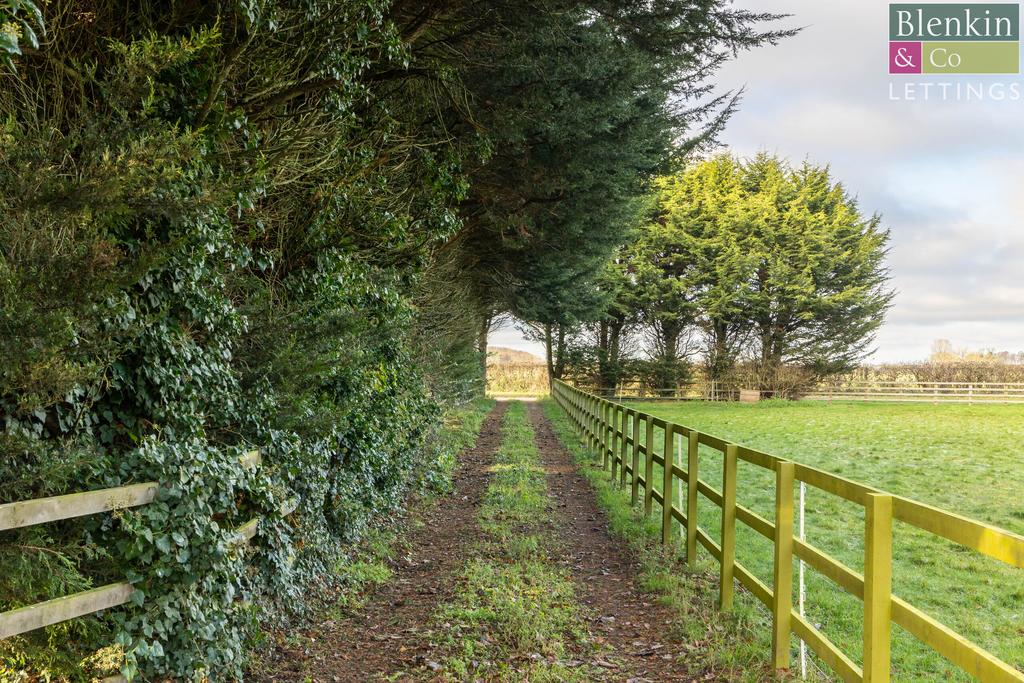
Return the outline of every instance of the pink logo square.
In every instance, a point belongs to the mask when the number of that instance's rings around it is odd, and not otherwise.
[[[908,42],[894,41],[889,43],[889,74],[922,74],[922,42]]]

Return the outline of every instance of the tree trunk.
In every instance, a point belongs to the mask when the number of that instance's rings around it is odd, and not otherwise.
[[[728,325],[722,321],[712,323],[711,335],[712,333],[711,347],[708,354],[708,378],[716,381],[723,379],[732,366],[732,360],[728,344]]]
[[[554,377],[558,379],[562,379],[565,371],[565,325],[557,325],[557,336],[555,348],[555,352]]]
[[[608,378],[611,386],[617,388],[622,378],[621,363],[621,345],[622,323],[616,319],[609,326],[608,365]]]
[[[477,344],[477,350],[479,354],[481,366],[481,375],[484,382],[484,393],[486,393],[487,369],[487,350],[489,331],[494,315],[490,312],[486,312],[483,317],[478,333]]]
[[[598,340],[597,359],[598,365],[597,372],[598,376],[597,381],[599,385],[599,394],[606,395],[609,387],[608,367],[609,357],[609,327],[607,321],[600,320],[598,330]]]
[[[662,395],[669,396],[675,396],[675,386],[674,367],[677,360],[678,345],[680,330],[675,323],[668,323],[663,326],[663,342],[664,346],[661,371],[659,373],[659,382]]]
[[[546,356],[547,374],[549,391],[552,385],[552,380],[555,376],[555,360],[553,354],[552,325],[549,323],[544,323],[544,329],[545,351]]]

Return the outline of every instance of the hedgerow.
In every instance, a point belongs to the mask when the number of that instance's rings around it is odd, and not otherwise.
[[[412,358],[418,320],[412,305],[431,249],[459,226],[452,205],[464,189],[455,157],[429,149],[429,135],[409,139],[404,119],[413,107],[370,92],[361,79],[371,65],[402,66],[403,44],[381,13],[388,3],[258,3],[201,8],[175,25],[143,3],[127,12],[117,3],[52,2],[43,7],[47,29],[39,50],[26,48],[4,75],[0,143],[0,449],[0,501],[10,501],[147,481],[160,482],[158,499],[144,507],[5,533],[0,570],[6,577],[0,608],[9,609],[121,580],[135,588],[130,605],[4,641],[0,648],[3,677],[36,676],[82,680],[118,669],[128,677],[217,680],[244,675],[245,647],[257,623],[303,611],[307,587],[330,578],[341,549],[360,535],[375,516],[401,505],[414,470],[443,455],[431,445],[442,408],[432,394],[430,369]],[[282,71],[307,67],[315,52],[319,61],[307,77],[334,78],[340,85],[293,108]],[[256,516],[262,520],[252,544],[237,543],[235,529]],[[246,469],[239,457],[251,448],[262,451],[262,466]],[[293,51],[312,32],[325,42]],[[242,62],[232,50],[241,43],[249,52]]]
[[[733,10],[726,0],[663,2],[536,0],[410,3],[387,0],[217,0],[212,1],[0,0],[0,503],[153,480],[160,484],[156,502],[140,508],[6,532],[0,538],[0,611],[127,579],[135,588],[130,605],[0,642],[0,669],[7,678],[86,679],[116,669],[145,679],[222,680],[243,676],[247,640],[258,624],[302,614],[319,583],[332,580],[339,556],[378,518],[401,504],[411,486],[443,485],[453,445],[436,437],[446,409],[481,392],[489,322],[505,311],[540,321],[574,317],[604,259],[625,236],[646,178],[684,150],[712,139],[734,103],[727,95],[681,107],[709,93],[703,79],[731,52],[788,35],[751,29],[770,15]],[[263,519],[251,545],[237,544],[234,531],[255,516]],[[254,471],[240,465],[239,454],[258,447],[263,463]]]

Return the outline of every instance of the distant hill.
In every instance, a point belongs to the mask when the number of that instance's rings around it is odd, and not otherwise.
[[[545,360],[531,353],[504,347],[488,346],[488,364],[496,365],[517,364],[543,364]]]

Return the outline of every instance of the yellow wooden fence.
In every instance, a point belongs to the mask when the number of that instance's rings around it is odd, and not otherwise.
[[[161,486],[156,482],[146,482],[127,486],[0,504],[0,532],[7,530],[146,505],[154,501]],[[129,582],[123,581],[0,613],[0,640],[16,635],[123,605],[131,600],[134,588]],[[257,533],[260,520],[258,516],[235,529],[235,543],[248,544]],[[241,456],[240,463],[244,468],[255,468],[261,464],[260,451],[250,451]],[[282,507],[281,514],[287,516],[297,508],[297,501],[290,501]],[[115,683],[125,680],[120,675],[105,679],[105,683]]]
[[[705,547],[720,566],[720,610],[731,610],[736,580],[772,612],[773,667],[788,670],[791,656],[790,637],[797,634],[843,681],[878,683],[890,681],[891,624],[895,623],[967,673],[984,683],[1024,683],[1024,674],[892,593],[893,520],[898,520],[1018,568],[1024,568],[1024,537],[1016,534],[788,460],[750,449],[595,396],[555,379],[551,394],[571,419],[585,445],[600,452],[604,466],[624,485],[629,484],[634,505],[642,498],[645,511],[650,514],[656,501],[661,507],[662,543],[670,543],[673,518],[686,530],[686,562],[695,564],[698,545]],[[794,535],[794,485],[798,481],[861,506],[865,509],[865,571],[862,575]],[[864,664],[860,667],[792,606],[792,558],[797,557],[863,602]],[[775,521],[768,520],[737,502],[736,479],[738,460],[775,473]],[[736,560],[735,533],[737,520],[774,543],[773,584],[768,586]],[[716,490],[698,477],[698,449],[701,444],[722,453],[723,490]],[[699,496],[721,509],[720,545],[697,524]],[[687,440],[685,469],[655,452],[660,435],[664,454],[672,454],[675,434]],[[686,483],[685,511],[672,504],[671,490],[676,478]],[[655,463],[663,469],[662,495],[653,486]]]

